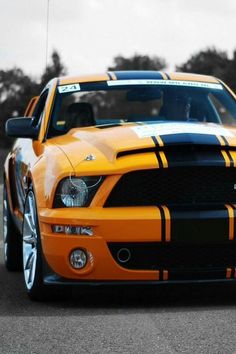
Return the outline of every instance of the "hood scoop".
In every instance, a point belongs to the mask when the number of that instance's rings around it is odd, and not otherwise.
[[[192,154],[198,153],[207,154],[219,152],[222,150],[229,151],[236,151],[236,146],[207,145],[187,144],[178,144],[174,145],[168,145],[160,147],[153,147],[149,148],[135,149],[117,152],[116,159],[118,159],[127,156],[147,153],[152,152],[156,153],[158,151],[163,151],[167,153],[169,155],[174,155],[178,154],[179,156],[184,155],[187,153]]]

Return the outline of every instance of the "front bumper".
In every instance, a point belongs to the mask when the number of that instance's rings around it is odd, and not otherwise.
[[[165,206],[157,207],[98,208],[58,209],[39,209],[39,219],[43,252],[47,263],[52,271],[44,275],[46,284],[76,282],[80,285],[84,283],[98,284],[103,283],[135,282],[154,283],[213,281],[226,280],[231,281],[236,278],[236,244],[232,227],[232,221],[233,215],[225,205],[215,210],[171,210]],[[145,245],[166,245],[168,250],[168,245],[191,245],[192,249],[196,243],[196,250],[201,243],[201,249],[205,247],[208,253],[217,243],[219,250],[227,248],[225,254],[213,257],[209,262],[207,253],[204,257],[205,261],[195,265],[193,261],[188,264],[189,257],[183,253],[183,261],[177,257],[177,263],[170,261],[176,256],[173,251],[169,258],[162,254],[162,261],[154,258],[154,263],[143,263],[132,261],[132,267],[119,263],[109,248],[109,244],[121,244],[121,248],[128,244],[138,244]],[[94,236],[76,236],[52,233],[52,225],[67,225],[88,226],[93,229]],[[71,251],[77,248],[84,249],[88,252],[89,260],[84,269],[76,270],[70,265],[69,258]],[[146,258],[148,261],[148,254],[144,254]],[[141,257],[140,252],[136,257]],[[201,259],[200,255],[197,259]]]

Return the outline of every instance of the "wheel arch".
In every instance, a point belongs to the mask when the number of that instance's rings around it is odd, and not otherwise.
[[[12,196],[15,195],[16,197],[16,187],[14,181],[14,177],[13,158],[11,157],[9,157],[6,161],[4,168],[3,177],[3,184],[5,184],[6,188],[7,196],[10,208],[11,215],[14,216],[14,209],[18,207],[17,199]]]

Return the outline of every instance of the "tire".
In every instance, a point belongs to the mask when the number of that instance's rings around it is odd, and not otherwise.
[[[24,280],[25,287],[28,295],[31,300],[39,301],[43,301],[49,299],[52,295],[51,289],[46,287],[43,283],[43,260],[41,242],[37,212],[35,197],[32,189],[29,189],[26,199],[25,204],[23,227],[22,248],[22,252]]]
[[[9,204],[7,193],[6,185],[4,182],[3,191],[3,236],[4,256],[4,260],[5,266],[8,271],[22,271],[22,252],[21,241],[22,237],[20,233],[17,229],[13,221],[10,209]]]

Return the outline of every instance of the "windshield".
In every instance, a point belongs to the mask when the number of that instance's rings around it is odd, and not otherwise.
[[[201,122],[209,122],[219,124],[236,124],[236,102],[232,95],[220,84],[205,83],[188,81],[146,80],[118,80],[113,81],[94,83],[88,83],[74,84],[59,86],[57,90],[56,98],[49,128],[49,137],[64,134],[73,128],[93,126],[104,127],[113,125],[139,123],[149,124],[168,121]]]

